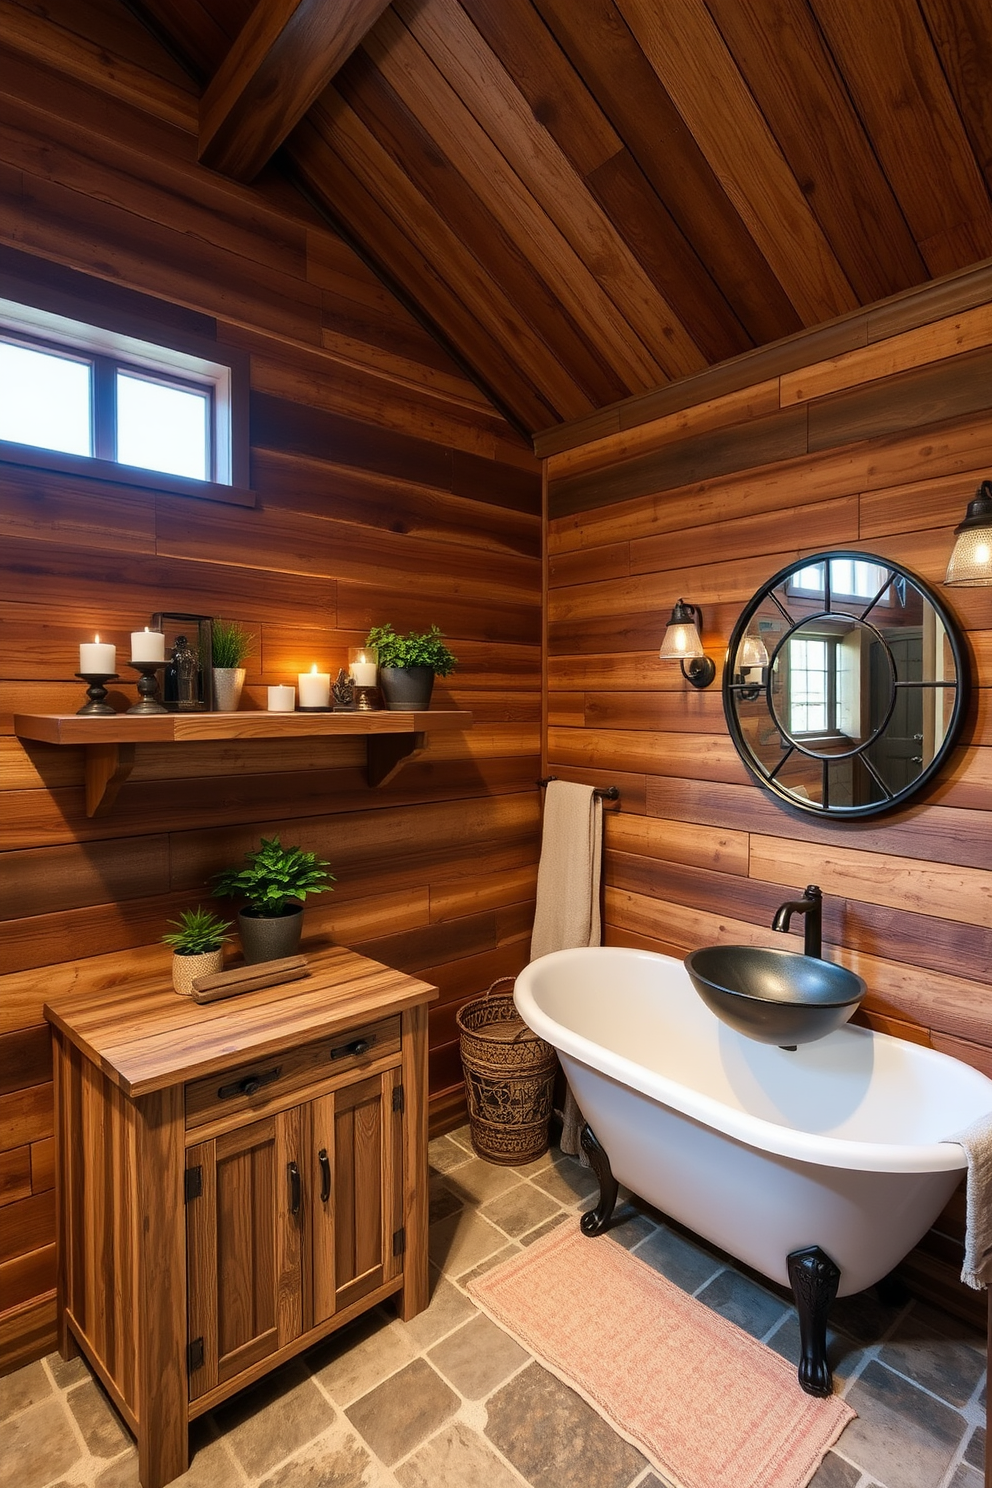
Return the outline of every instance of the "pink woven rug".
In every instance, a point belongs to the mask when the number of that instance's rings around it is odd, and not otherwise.
[[[826,1452],[856,1413],[838,1396],[819,1401],[801,1391],[793,1365],[673,1284],[608,1237],[586,1238],[575,1225],[566,1222],[521,1253],[472,1282],[468,1289],[482,1308],[562,1380],[577,1391],[678,1488],[805,1488]]]

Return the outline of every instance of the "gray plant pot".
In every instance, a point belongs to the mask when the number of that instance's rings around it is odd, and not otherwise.
[[[378,675],[380,687],[387,709],[395,711],[425,711],[429,708],[435,673],[432,667],[421,666],[403,668],[380,667]]]
[[[246,963],[252,964],[274,960],[293,955],[297,952],[301,939],[303,916],[303,905],[296,905],[281,916],[273,917],[258,916],[245,909],[240,911],[238,917],[240,938]]]

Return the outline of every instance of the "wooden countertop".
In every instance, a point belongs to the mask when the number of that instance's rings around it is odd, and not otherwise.
[[[160,977],[140,977],[113,990],[65,994],[45,1003],[44,1016],[129,1096],[139,1096],[209,1074],[252,1057],[262,1056],[328,1035],[341,1027],[437,1000],[438,990],[427,983],[336,945],[325,950],[308,953],[311,973],[307,978],[205,1005],[177,995]]]

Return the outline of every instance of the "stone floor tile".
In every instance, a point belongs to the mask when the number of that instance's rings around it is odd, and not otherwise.
[[[358,1318],[354,1324],[329,1338],[308,1353],[306,1362],[316,1378],[339,1405],[346,1406],[362,1396],[410,1362],[417,1351],[403,1327],[378,1311]]]
[[[519,1373],[487,1401],[487,1437],[534,1488],[625,1488],[646,1465],[643,1455],[613,1432],[605,1420],[574,1392],[535,1362]]]
[[[986,1435],[985,1428],[978,1426],[974,1431],[967,1444],[964,1454],[965,1462],[977,1468],[983,1469],[985,1461]]]
[[[465,1210],[448,1217],[431,1226],[429,1234],[429,1253],[431,1260],[449,1276],[458,1276],[493,1254],[505,1244],[505,1235],[472,1210]]]
[[[516,1185],[497,1197],[484,1204],[480,1211],[482,1216],[495,1224],[511,1237],[516,1238],[547,1220],[553,1215],[561,1212],[559,1204],[545,1192],[532,1184],[524,1182]]]
[[[44,1361],[52,1377],[56,1388],[64,1390],[91,1377],[90,1369],[81,1354],[68,1361],[62,1359],[58,1352],[47,1355]]]
[[[960,1464],[946,1488],[984,1488],[984,1474],[966,1464]]]
[[[448,1187],[464,1204],[478,1206],[483,1204],[522,1182],[521,1177],[511,1168],[489,1163],[476,1156],[458,1168],[449,1172],[445,1180]]]
[[[776,1324],[784,1319],[787,1310],[780,1300],[749,1279],[730,1269],[724,1269],[696,1294],[697,1299],[756,1338],[763,1338]]]
[[[654,1227],[646,1239],[636,1245],[633,1253],[684,1290],[694,1292],[707,1281],[712,1279],[722,1264],[707,1251],[667,1227]]]
[[[591,1169],[583,1168],[575,1159],[564,1157],[553,1163],[551,1167],[536,1175],[531,1181],[544,1190],[563,1205],[574,1206],[582,1200],[598,1194],[599,1190],[598,1181]]]
[[[461,1401],[425,1359],[417,1359],[349,1407],[346,1414],[354,1427],[383,1462],[390,1467],[421,1444],[458,1410]]]
[[[464,1397],[474,1401],[486,1396],[526,1362],[531,1356],[507,1334],[486,1316],[480,1314],[431,1350],[428,1357],[434,1365]]]
[[[242,1488],[246,1480],[243,1471],[238,1467],[223,1441],[213,1438],[206,1419],[200,1418],[192,1424],[190,1435],[191,1464],[187,1472],[171,1482],[168,1488]],[[133,1446],[95,1476],[93,1488],[139,1488],[137,1452]]]
[[[241,1392],[216,1410],[213,1418],[218,1430],[239,1463],[250,1477],[257,1479],[327,1429],[335,1417],[334,1409],[309,1375],[301,1361],[295,1360],[265,1377],[250,1389]]]
[[[857,1370],[864,1356],[864,1350],[850,1337],[828,1325],[827,1332],[827,1360],[834,1377],[835,1387],[843,1385]],[[764,1340],[771,1348],[798,1367],[801,1351],[800,1334],[797,1314],[793,1308],[789,1308],[780,1326]]]
[[[429,1180],[429,1225],[456,1212],[463,1207],[463,1199],[452,1190],[440,1173],[431,1172]]]
[[[338,1423],[277,1468],[262,1481],[258,1488],[370,1488],[380,1476],[379,1467],[357,1435],[343,1423]]]
[[[970,1400],[981,1380],[985,1367],[985,1341],[963,1322],[955,1328],[952,1318],[914,1304],[905,1317],[901,1318],[879,1354],[881,1360],[953,1405],[963,1406]]]
[[[548,1149],[544,1154],[528,1163],[518,1165],[512,1170],[522,1177],[529,1178],[545,1170],[553,1164],[555,1154],[552,1149]]]
[[[509,1470],[484,1439],[462,1422],[455,1420],[436,1435],[396,1470],[396,1479],[402,1488],[520,1488],[519,1479]]]
[[[413,1351],[421,1351],[428,1348],[437,1341],[476,1314],[476,1307],[462,1292],[444,1277],[437,1277],[434,1283],[430,1302],[426,1310],[407,1322],[397,1322],[395,1326],[400,1335],[410,1343]]]
[[[634,1488],[672,1488],[670,1481],[662,1478],[652,1470],[644,1477],[638,1478]]]
[[[472,1155],[475,1155],[471,1139],[471,1130],[470,1123],[467,1122],[460,1127],[453,1130],[447,1134],[453,1142],[460,1146]]]
[[[65,1398],[85,1441],[90,1454],[97,1458],[109,1459],[117,1456],[132,1444],[132,1439],[103,1390],[93,1379],[68,1391]]]
[[[52,1395],[52,1383],[40,1360],[36,1361],[0,1378],[0,1421],[4,1421],[16,1413]]]
[[[612,1238],[630,1251],[656,1232],[658,1226],[652,1219],[637,1210],[631,1204],[623,1203],[617,1205],[614,1211],[613,1221],[608,1232]]]
[[[575,1223],[575,1215],[559,1211],[542,1224],[521,1236],[520,1241],[521,1245],[528,1246],[542,1238],[560,1225],[567,1222]]]
[[[457,1279],[460,1286],[468,1287],[471,1281],[484,1274],[512,1256],[520,1253],[522,1246],[514,1243],[504,1247],[475,1266],[468,1271],[459,1275]]]
[[[937,1488],[955,1455],[966,1428],[963,1416],[876,1361],[870,1361],[845,1397],[859,1416],[847,1426],[839,1444],[845,1456],[891,1488]]]
[[[859,1342],[867,1344],[877,1343],[883,1339],[905,1310],[905,1306],[893,1306],[881,1302],[873,1289],[836,1299],[830,1308],[830,1316],[833,1326],[840,1329]]]
[[[861,1482],[862,1476],[861,1469],[844,1460],[836,1453],[831,1451],[827,1453],[810,1482],[809,1488],[854,1488]]]
[[[443,1173],[467,1161],[470,1155],[462,1145],[455,1141],[448,1134],[431,1140],[428,1149],[429,1165],[439,1172]]]
[[[6,1424],[0,1438],[0,1488],[41,1488],[67,1471],[84,1454],[61,1397],[54,1395],[21,1411]]]

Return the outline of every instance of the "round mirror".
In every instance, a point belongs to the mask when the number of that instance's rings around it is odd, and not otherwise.
[[[900,804],[932,777],[954,743],[967,704],[967,655],[952,618],[930,587],[897,564],[862,552],[838,551],[801,559],[775,575],[744,609],[731,638],[723,684],[724,707],[732,739],[746,765],[761,783],[798,808],[830,817],[868,816]]]

